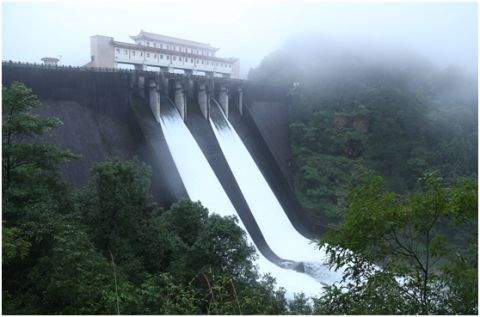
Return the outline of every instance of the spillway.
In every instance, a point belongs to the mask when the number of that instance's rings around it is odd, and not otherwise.
[[[210,121],[219,143],[238,184],[263,235],[268,245],[279,257],[286,258],[298,262],[303,262],[306,273],[313,277],[318,281],[330,284],[340,280],[339,273],[328,270],[325,253],[309,240],[300,234],[293,226],[254,160],[233,127],[229,123],[219,104],[213,98],[210,109]]]
[[[211,212],[224,216],[234,215],[238,217],[237,213],[198,145],[176,109],[168,98],[163,97],[161,101],[160,124],[169,150],[189,197],[193,201],[199,201]],[[321,285],[311,276],[278,266],[271,262],[259,252],[243,223],[239,222],[239,226],[247,233],[247,239],[250,244],[255,246],[258,256],[256,263],[261,274],[269,273],[277,280],[277,285],[285,288],[288,297],[292,297],[294,293],[302,292],[309,296],[318,295],[321,291]],[[287,255],[284,259],[290,259]]]

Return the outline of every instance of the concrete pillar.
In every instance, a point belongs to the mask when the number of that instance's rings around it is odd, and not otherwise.
[[[184,121],[186,120],[186,100],[184,91],[183,87],[181,83],[177,81],[175,84],[175,93],[174,97],[175,101],[174,101],[177,108],[181,116]]]
[[[160,85],[162,93],[163,93],[167,96],[168,96],[169,86],[169,79],[163,76],[162,77],[160,81]]]
[[[229,105],[228,94],[228,89],[226,86],[222,85],[220,88],[219,96],[219,100],[218,100],[227,118],[228,118],[228,109]]]
[[[186,93],[187,100],[190,99],[190,100],[193,99],[194,86],[194,82],[193,79],[190,78],[188,81],[187,88],[187,95]]]
[[[153,81],[150,82],[149,93],[149,104],[152,112],[157,122],[160,122],[160,91],[159,87],[157,83]]]
[[[201,111],[204,117],[208,120],[209,116],[209,109],[208,105],[209,105],[208,95],[207,93],[205,84],[199,82],[198,87],[198,104]]]
[[[141,97],[144,98],[145,98],[145,77],[143,76],[139,76],[138,79],[138,91]]]
[[[242,88],[238,88],[238,109],[241,115],[243,115],[243,92]]]

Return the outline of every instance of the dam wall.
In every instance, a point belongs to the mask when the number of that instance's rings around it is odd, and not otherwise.
[[[38,96],[43,106],[34,111],[39,115],[57,117],[63,122],[62,126],[52,131],[40,140],[45,142],[54,143],[81,156],[80,160],[74,160],[61,167],[63,176],[66,181],[74,186],[81,186],[87,183],[91,169],[95,163],[103,161],[110,157],[117,157],[121,159],[129,159],[137,157],[152,167],[152,194],[160,204],[168,205],[183,195],[180,191],[174,189],[165,181],[176,177],[171,175],[175,170],[171,168],[174,162],[168,162],[168,156],[162,156],[164,164],[158,164],[158,158],[149,145],[132,108],[132,95],[131,80],[132,74],[128,72],[95,71],[83,69],[64,67],[46,67],[13,63],[2,63],[3,74],[2,81],[3,86],[9,85],[15,81],[23,82]]]
[[[290,144],[289,121],[289,115],[287,91],[286,87],[271,86],[261,85],[257,83],[247,83],[244,87],[244,94],[243,101],[247,110],[241,113],[242,117],[248,116],[253,120],[252,124],[258,131],[264,140],[284,176],[290,185],[293,183],[291,166],[292,160],[292,156]]]
[[[40,115],[57,117],[63,122],[63,126],[50,132],[42,141],[58,144],[81,156],[81,159],[70,162],[62,167],[62,173],[66,181],[75,186],[85,185],[89,177],[90,170],[95,163],[111,157],[126,159],[137,157],[152,167],[152,193],[158,202],[166,205],[186,196],[185,189],[169,155],[162,135],[149,128],[154,122],[148,111],[148,78],[158,78],[158,73],[120,70],[79,68],[71,67],[49,67],[37,65],[7,62],[2,62],[3,76],[2,81],[3,87],[15,81],[21,81],[33,90],[43,105],[34,111]],[[291,157],[288,134],[288,109],[285,100],[285,90],[277,87],[266,87],[238,80],[215,79],[215,81],[193,76],[189,79],[175,74],[168,74],[166,87],[172,100],[178,99],[178,82],[185,88],[185,116],[187,121],[189,108],[201,84],[205,86],[211,97],[218,96],[220,91],[228,84],[230,99],[229,111],[238,112],[241,107],[248,107],[250,115],[258,132],[255,137],[263,139],[259,142],[268,145],[269,159],[273,159],[281,171],[279,177],[284,177],[288,184],[292,180],[289,164]],[[239,105],[239,90],[243,90],[243,106]]]

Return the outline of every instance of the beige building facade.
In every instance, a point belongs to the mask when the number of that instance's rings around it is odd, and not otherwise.
[[[114,68],[119,68],[123,65],[133,65],[136,69],[165,71],[220,77],[239,78],[239,60],[235,58],[223,58],[215,56],[218,49],[208,44],[142,31],[138,35],[130,37],[135,43],[128,43],[116,41],[111,37],[97,35],[91,36],[90,42],[91,48],[91,60],[86,66],[91,67]]]

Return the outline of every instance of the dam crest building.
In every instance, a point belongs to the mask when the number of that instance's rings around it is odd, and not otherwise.
[[[216,52],[220,49],[214,47],[209,44],[152,33],[146,32],[142,30],[138,35],[129,37],[136,43],[129,43],[116,41],[111,37],[99,35],[95,35],[90,37],[91,53],[91,61],[85,66],[90,67],[113,68],[120,68],[125,65],[132,65],[138,70],[165,71],[175,73],[183,73],[203,76],[233,78],[239,78],[239,60],[236,58],[225,58],[217,57]]]

